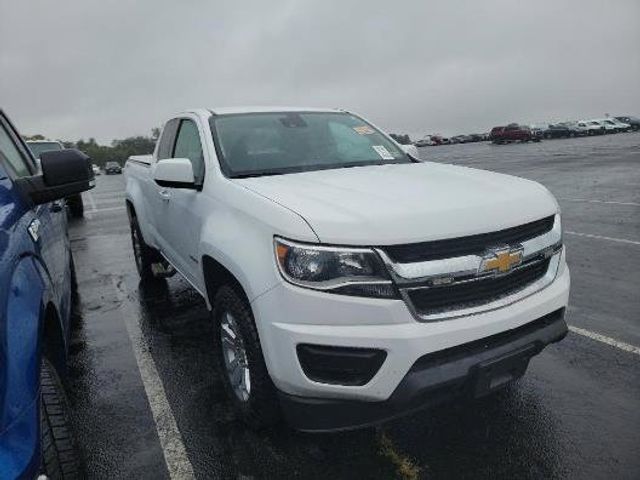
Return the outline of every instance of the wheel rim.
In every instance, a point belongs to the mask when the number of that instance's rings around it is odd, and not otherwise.
[[[221,319],[221,325],[220,332],[223,357],[228,378],[231,386],[236,396],[240,401],[245,402],[249,399],[251,390],[250,373],[245,345],[236,320],[232,314],[228,312],[224,312]]]

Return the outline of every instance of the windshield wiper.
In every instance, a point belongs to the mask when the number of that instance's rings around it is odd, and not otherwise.
[[[243,173],[232,175],[229,177],[234,179],[251,178],[255,177],[268,176],[281,175],[287,172],[276,171],[267,170],[263,171],[258,171]]]

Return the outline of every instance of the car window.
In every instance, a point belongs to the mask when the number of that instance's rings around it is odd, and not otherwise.
[[[187,119],[183,119],[180,123],[176,139],[173,158],[186,158],[190,160],[192,164],[196,184],[201,184],[204,177],[204,160],[202,147],[197,126],[194,121]]]
[[[13,139],[2,123],[0,123],[0,160],[7,164],[16,177],[21,177],[30,176],[31,172],[27,161],[21,152]]]
[[[158,146],[157,157],[159,161],[165,159],[172,157],[172,151],[174,143],[175,135],[177,129],[179,124],[179,119],[172,119],[166,123],[161,136]]]

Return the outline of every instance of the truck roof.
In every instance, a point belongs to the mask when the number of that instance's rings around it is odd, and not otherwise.
[[[222,107],[209,109],[209,112],[218,115],[248,113],[258,113],[281,112],[339,112],[343,111],[339,109],[321,108],[291,107],[265,106],[238,106],[234,107]]]

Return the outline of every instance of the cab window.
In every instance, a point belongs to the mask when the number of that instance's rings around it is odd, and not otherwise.
[[[183,119],[180,123],[178,130],[173,154],[172,158],[186,158],[191,161],[193,169],[195,181],[196,185],[201,185],[204,178],[204,160],[202,147],[197,126],[194,121],[187,119]]]
[[[173,145],[174,145],[175,134],[179,124],[179,119],[172,119],[166,123],[161,136],[159,140],[157,156],[158,160],[162,160],[164,159],[171,158]]]

